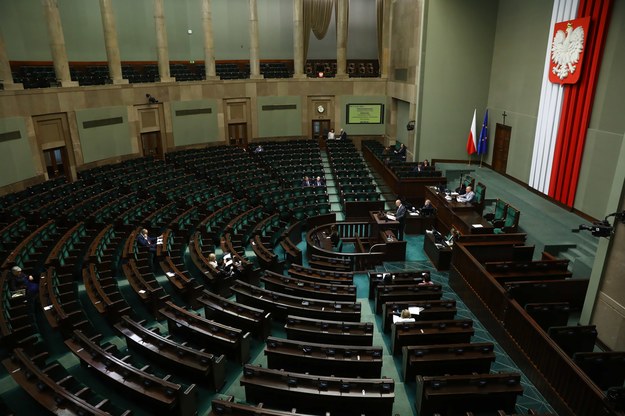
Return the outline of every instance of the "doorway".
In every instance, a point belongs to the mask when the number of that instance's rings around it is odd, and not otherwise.
[[[331,127],[331,120],[327,119],[323,119],[319,120],[312,120],[312,133],[311,137],[317,139],[320,147],[325,148],[325,142],[327,138],[328,133]]]
[[[163,158],[161,142],[160,137],[160,131],[155,131],[151,132],[141,133],[141,141],[143,156],[151,156],[155,158]]]
[[[65,147],[60,147],[58,148],[43,150],[44,158],[49,179],[56,178],[62,176],[68,176],[68,171],[69,165],[67,153]]]
[[[502,174],[506,174],[508,156],[511,134],[511,127],[509,126],[497,123],[496,126],[494,147],[493,150],[492,169]]]
[[[229,145],[237,146],[242,147],[246,147],[248,143],[247,132],[247,123],[232,123],[228,125],[228,132],[229,142],[228,140]]]

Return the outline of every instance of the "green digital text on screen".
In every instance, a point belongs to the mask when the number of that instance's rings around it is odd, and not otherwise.
[[[347,104],[347,124],[382,124],[384,121],[384,104]]]

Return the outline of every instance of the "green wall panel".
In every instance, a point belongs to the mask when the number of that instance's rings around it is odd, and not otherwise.
[[[466,143],[474,109],[477,109],[477,123],[481,125],[481,118],[487,104],[498,2],[494,0],[478,0],[469,2],[461,0],[437,0],[428,2],[426,18],[425,57],[423,64],[423,79],[421,103],[417,126],[420,138],[420,148],[417,154],[435,158],[467,159]]]
[[[297,96],[278,97],[272,96],[270,97],[257,97],[258,128],[258,137],[273,137],[296,136],[302,136],[301,119],[302,121],[301,97]],[[295,108],[276,109],[275,106],[286,106]]]
[[[94,161],[127,155],[132,153],[130,129],[128,122],[127,111],[127,107],[105,107],[93,109],[77,110],[76,116],[84,163],[89,163]],[[116,119],[121,117],[121,123],[96,127],[85,128],[85,122],[98,122],[102,120]]]
[[[0,135],[7,134],[13,136],[18,135],[14,132],[19,132],[19,138],[0,140],[0,187],[30,178],[35,176],[36,172],[33,164],[32,151],[30,147],[26,128],[25,119],[21,117],[0,119]]]
[[[217,100],[199,100],[176,102],[171,103],[174,142],[176,146],[182,146],[214,142],[220,141],[218,125],[217,116]]]

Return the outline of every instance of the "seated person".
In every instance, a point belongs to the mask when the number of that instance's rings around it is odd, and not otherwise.
[[[11,270],[12,274],[9,280],[9,288],[11,292],[15,292],[21,290],[25,290],[28,300],[36,296],[39,290],[39,286],[32,275],[26,275],[19,266],[15,266]]]
[[[308,176],[305,176],[302,182],[302,185],[303,187],[312,186],[312,182],[309,178]]]
[[[317,176],[315,182],[312,184],[315,186],[325,186],[325,184],[321,177],[319,176]]]
[[[157,241],[158,239],[154,237],[149,237],[148,230],[144,228],[140,231],[142,232],[137,236],[137,242],[140,246],[149,248],[149,251],[154,252],[156,251]]]
[[[259,144],[254,151],[254,153],[260,153],[264,151],[263,146]]]
[[[429,162],[426,158],[424,161],[416,166],[413,171],[416,172],[420,172],[427,171],[429,168]]]
[[[434,215],[435,211],[435,209],[431,202],[431,200],[427,199],[426,199],[423,206],[420,209],[421,214],[425,216],[429,216]]]
[[[395,154],[397,154],[402,161],[406,161],[407,153],[407,149],[405,145],[406,144],[401,143],[400,148],[396,150],[395,149]]]
[[[393,323],[410,322],[415,322],[415,320],[408,309],[405,309],[400,312],[399,316],[393,316]]]
[[[426,286],[435,284],[431,281],[430,273],[425,273],[427,274],[423,274],[423,281],[419,283],[418,282],[418,286]]]
[[[458,202],[469,203],[473,202],[474,198],[475,198],[475,194],[472,190],[472,186],[466,186],[466,191],[464,195],[460,195],[456,198]]]
[[[208,261],[209,265],[210,265],[216,269],[218,268],[218,264],[216,256],[214,253],[210,253],[208,257]]]

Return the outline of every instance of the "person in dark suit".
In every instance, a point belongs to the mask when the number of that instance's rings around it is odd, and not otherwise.
[[[395,214],[395,218],[399,223],[397,236],[398,240],[403,240],[404,231],[405,225],[405,220],[406,208],[402,203],[400,199],[397,199],[395,203],[397,207],[396,213]]]
[[[339,140],[343,140],[341,141],[347,140],[347,134],[345,130],[344,129],[340,129],[340,131]]]
[[[406,161],[407,153],[407,149],[405,145],[406,144],[401,143],[400,148],[396,150],[395,149],[395,153],[402,161]]]
[[[148,231],[147,229],[142,229],[140,234],[137,237],[137,242],[140,246],[145,247],[151,252],[156,252],[157,240],[157,238],[149,236]]]
[[[310,180],[308,176],[305,176],[302,182],[302,187],[312,186],[313,184],[311,180]]]
[[[19,266],[15,266],[11,270],[12,274],[9,280],[9,288],[12,293],[19,290],[25,290],[27,298],[29,300],[33,298],[38,294],[39,286],[32,275],[26,275]]]
[[[325,184],[321,177],[319,176],[317,176],[315,181],[313,185],[316,186],[324,186]]]

